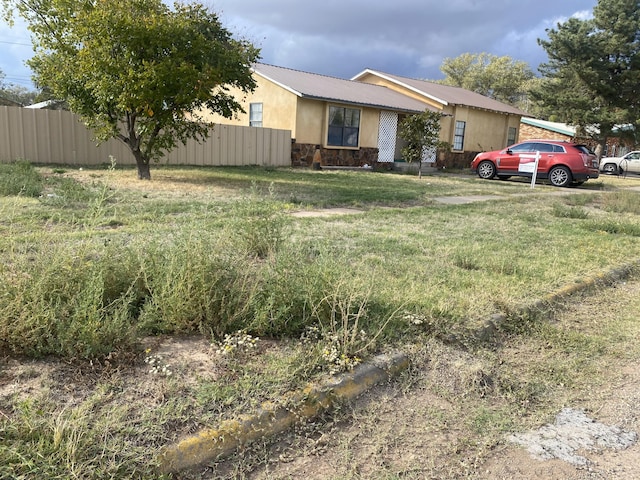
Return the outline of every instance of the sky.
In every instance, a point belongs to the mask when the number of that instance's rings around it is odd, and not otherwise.
[[[223,25],[235,35],[247,39],[261,49],[261,62],[283,67],[342,78],[351,78],[367,68],[407,77],[434,80],[444,78],[439,68],[445,58],[454,58],[464,53],[489,53],[527,62],[536,74],[538,65],[547,60],[546,52],[537,44],[537,38],[546,38],[545,30],[551,28],[573,16],[584,18],[590,17],[598,0],[321,0],[313,2],[301,0],[199,0],[218,14]],[[12,29],[4,21],[0,27],[0,69],[5,75],[4,82],[31,88],[30,71],[24,62],[33,55],[29,34],[24,23],[18,20]]]

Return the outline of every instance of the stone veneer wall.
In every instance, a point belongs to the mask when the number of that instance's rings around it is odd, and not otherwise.
[[[326,166],[335,166],[360,167],[367,165],[373,167],[377,165],[378,153],[378,148],[361,148],[357,150],[337,149],[329,149],[320,147],[321,161],[321,165]],[[312,144],[292,143],[291,152],[291,165],[295,167],[311,167],[313,162],[314,155],[317,145]]]

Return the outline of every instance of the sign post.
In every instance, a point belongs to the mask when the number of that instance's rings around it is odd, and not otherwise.
[[[536,151],[535,155],[531,155],[523,154],[520,155],[520,162],[518,170],[520,172],[526,172],[532,174],[531,185],[532,190],[535,186],[537,177],[537,173],[540,157],[540,152]]]

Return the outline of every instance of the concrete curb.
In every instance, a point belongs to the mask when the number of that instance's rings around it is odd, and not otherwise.
[[[231,454],[238,448],[264,437],[274,436],[296,425],[314,418],[341,402],[347,401],[355,398],[375,385],[392,378],[409,367],[409,359],[403,352],[375,357],[370,363],[359,365],[353,372],[339,376],[320,386],[310,385],[302,391],[291,394],[281,405],[263,404],[261,409],[253,415],[223,422],[217,429],[207,429],[174,445],[162,448],[159,459],[161,473],[176,473]],[[540,312],[557,304],[563,299],[599,285],[606,285],[625,280],[640,269],[640,259],[625,265],[594,276],[564,287],[536,302],[519,310],[517,314],[524,315]],[[482,341],[490,340],[506,321],[507,315],[497,314],[490,317],[480,329],[475,332],[475,338]]]
[[[577,293],[586,291],[597,286],[608,285],[625,280],[640,270],[640,258],[624,265],[582,280],[573,284],[567,285],[535,302],[531,305],[522,308],[515,313],[521,316],[527,316],[544,311],[556,305],[566,298]],[[497,331],[507,320],[507,315],[503,314],[493,314],[480,329],[476,331],[474,337],[481,341],[486,341],[493,337]]]
[[[359,365],[353,372],[339,376],[320,386],[311,385],[285,399],[284,406],[278,406],[271,404],[263,404],[261,409],[254,415],[223,422],[217,429],[207,429],[174,445],[168,446],[161,450],[159,460],[161,473],[174,473],[198,466],[208,461],[228,455],[241,446],[263,437],[273,436],[284,431],[297,424],[314,418],[338,403],[355,398],[377,384],[390,379],[409,367],[409,358],[402,353],[375,357],[370,363]]]

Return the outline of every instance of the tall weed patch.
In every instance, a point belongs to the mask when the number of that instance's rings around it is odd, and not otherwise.
[[[240,200],[232,209],[231,213],[234,219],[235,234],[238,240],[238,247],[245,250],[248,254],[259,258],[263,258],[276,253],[285,240],[288,219],[283,210],[283,205],[275,200],[275,193],[271,184],[266,194],[253,183],[249,194]]]
[[[11,262],[5,264],[0,272],[3,290],[0,300],[0,343],[8,352],[37,356],[53,354],[73,358],[90,359],[104,356],[117,349],[130,348],[136,336],[132,320],[140,294],[136,290],[136,269],[127,250],[105,248],[99,256],[92,245],[81,243],[73,245],[45,245],[29,255],[14,255]]]
[[[0,196],[6,196],[23,195],[29,197],[37,197],[41,194],[43,187],[43,179],[39,172],[36,171],[31,164],[25,161],[16,161],[16,162],[5,164],[0,164]]]
[[[248,327],[260,335],[281,336],[299,336],[305,327],[316,322],[318,305],[340,276],[344,266],[335,261],[335,257],[311,252],[302,245],[287,243],[277,254],[261,264],[257,277],[258,287],[249,300],[251,314]]]
[[[253,265],[235,249],[225,237],[208,234],[186,233],[175,236],[153,244],[147,250],[142,270],[148,296],[139,319],[140,327],[147,333],[182,333],[197,332],[219,336],[244,326],[246,313],[246,299],[254,288]]]

